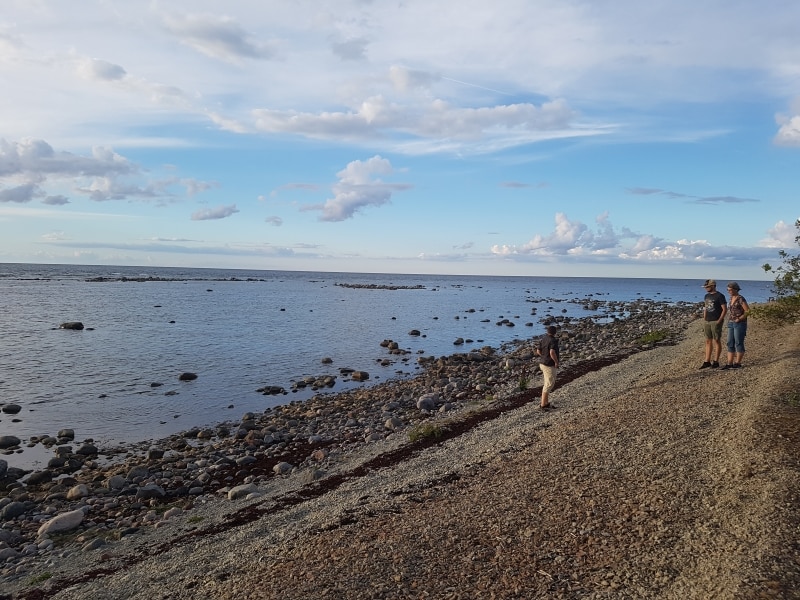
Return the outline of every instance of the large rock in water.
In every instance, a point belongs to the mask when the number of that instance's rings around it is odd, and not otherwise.
[[[21,441],[18,437],[10,435],[4,435],[0,437],[0,449],[11,448],[20,445]]]
[[[79,330],[83,330],[84,326],[82,322],[65,322],[60,324],[59,328],[62,329]]]

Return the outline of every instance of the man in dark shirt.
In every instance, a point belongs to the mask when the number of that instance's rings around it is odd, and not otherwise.
[[[719,367],[719,360],[722,350],[721,338],[724,320],[727,309],[727,302],[725,296],[716,290],[716,281],[708,278],[703,285],[706,291],[704,298],[703,317],[703,328],[705,340],[705,357],[700,369]]]
[[[557,329],[554,325],[549,325],[546,331],[546,335],[541,338],[535,352],[541,358],[540,365],[544,378],[544,384],[542,390],[540,409],[545,410],[556,407],[550,406],[549,399],[549,395],[555,384],[557,370],[559,366],[560,356],[558,340],[555,336]]]

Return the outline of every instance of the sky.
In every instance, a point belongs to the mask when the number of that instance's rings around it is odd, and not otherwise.
[[[261,0],[257,1],[3,0],[0,15],[0,262],[163,266],[423,274],[771,279],[761,265],[780,265],[779,250],[797,250],[795,221],[800,217],[800,3],[795,0],[620,0],[610,1],[566,0]]]

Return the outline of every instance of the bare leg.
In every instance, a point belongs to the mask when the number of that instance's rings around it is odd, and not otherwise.
[[[722,353],[722,344],[720,340],[716,340],[714,341],[715,347],[715,361],[718,362],[720,357]]]

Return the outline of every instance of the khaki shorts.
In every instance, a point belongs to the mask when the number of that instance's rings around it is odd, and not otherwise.
[[[722,337],[723,323],[716,321],[705,321],[703,327],[704,334],[706,339],[720,341]]]
[[[548,366],[540,364],[539,366],[543,374],[544,380],[543,388],[543,392],[550,393],[555,385],[556,375],[557,370],[555,366]]]

